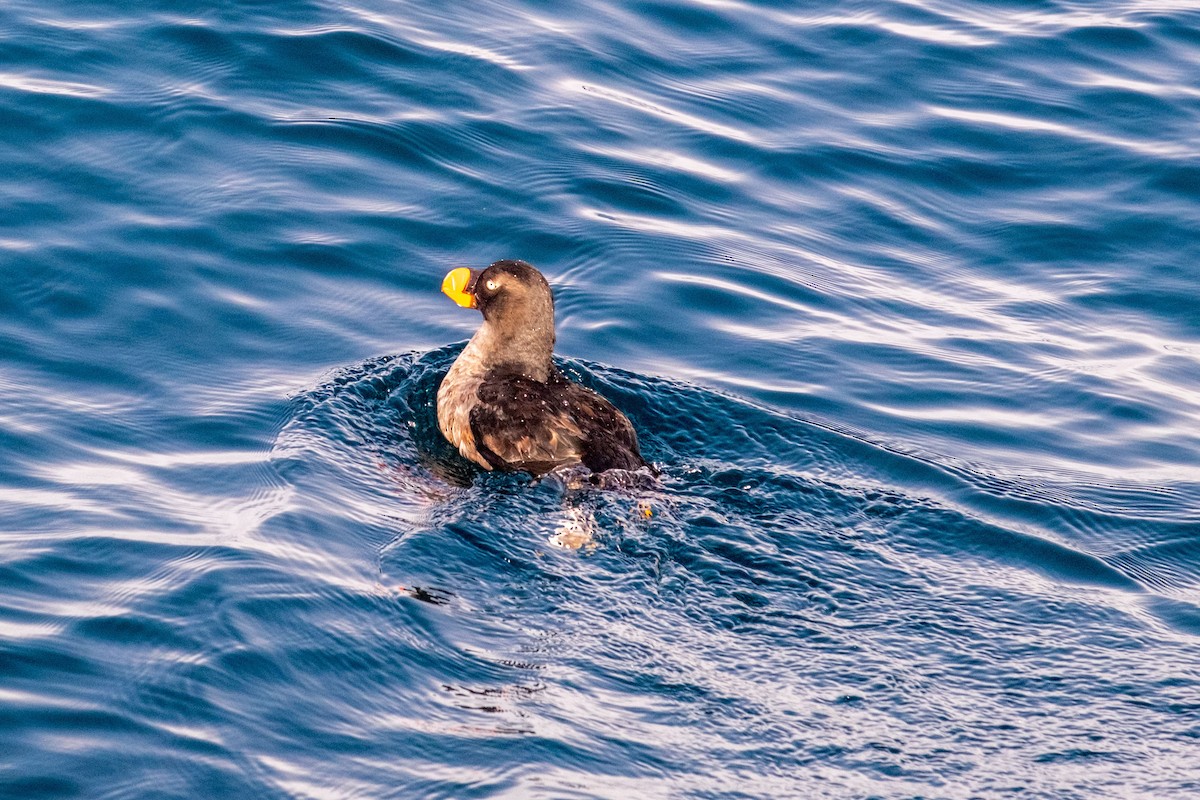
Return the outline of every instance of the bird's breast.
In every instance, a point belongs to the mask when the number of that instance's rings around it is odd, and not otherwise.
[[[471,426],[471,413],[478,400],[478,389],[484,378],[485,368],[472,340],[456,360],[440,385],[437,396],[437,416],[439,428],[447,440],[456,447],[462,456],[488,470],[492,467],[478,452]]]

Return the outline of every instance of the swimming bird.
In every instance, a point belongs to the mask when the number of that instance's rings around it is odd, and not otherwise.
[[[484,320],[445,376],[437,392],[437,422],[443,435],[463,456],[488,471],[523,471],[539,476],[561,467],[584,467],[596,474],[611,469],[634,470],[647,465],[640,453],[636,433],[628,418],[605,398],[566,377],[552,362],[555,339],[554,306],[551,288],[541,272],[521,260],[499,260],[482,270],[455,268],[445,276],[441,290],[462,307],[477,308]]]

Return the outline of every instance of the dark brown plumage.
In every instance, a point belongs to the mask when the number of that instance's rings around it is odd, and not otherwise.
[[[445,279],[442,290],[461,305],[479,308],[485,320],[439,386],[437,403],[439,430],[463,455],[486,470],[523,471],[539,475],[560,467],[581,465],[597,473],[612,469],[634,470],[647,465],[640,455],[636,434],[629,420],[605,398],[567,378],[553,363],[554,311],[550,287],[539,271],[523,261],[502,260],[481,271],[453,270]]]

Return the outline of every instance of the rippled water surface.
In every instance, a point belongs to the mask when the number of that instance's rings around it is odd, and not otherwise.
[[[0,5],[0,797],[9,798],[1192,798],[1200,795],[1200,16],[1185,2],[595,2],[86,3],[51,0]],[[519,256],[544,268],[557,293],[562,366],[629,412],[662,485],[586,492],[469,470],[438,436],[432,406],[437,384],[478,319],[437,292],[445,270]],[[592,538],[576,551],[552,543],[564,530]]]

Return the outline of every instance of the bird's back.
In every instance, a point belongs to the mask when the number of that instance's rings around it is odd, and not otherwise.
[[[594,472],[616,469],[634,470],[646,465],[639,452],[636,434],[630,421],[605,398],[565,377],[556,369],[544,383],[497,368],[478,385],[476,402],[470,414],[470,423],[476,449],[493,469],[518,470],[541,474],[560,466],[581,464]]]

